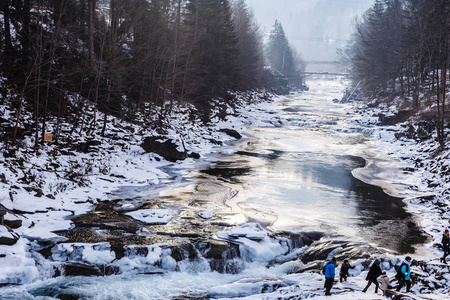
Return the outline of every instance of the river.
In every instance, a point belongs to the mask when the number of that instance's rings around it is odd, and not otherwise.
[[[118,199],[150,199],[178,213],[172,222],[158,229],[150,228],[151,232],[164,233],[165,238],[158,239],[159,243],[176,244],[179,238],[207,239],[216,240],[215,232],[249,222],[258,223],[273,235],[291,236],[297,234],[316,236],[314,243],[289,259],[291,263],[298,262],[300,269],[312,261],[325,259],[334,250],[339,249],[354,258],[368,257],[375,252],[401,254],[414,252],[426,239],[413,217],[406,211],[402,199],[386,194],[382,188],[363,182],[354,176],[356,170],[363,170],[367,162],[364,158],[371,147],[373,128],[351,122],[355,116],[346,110],[346,106],[334,99],[341,99],[345,82],[338,80],[319,80],[310,82],[310,90],[283,97],[273,103],[263,104],[264,109],[272,109],[277,112],[278,125],[261,126],[248,128],[244,138],[224,147],[222,151],[201,159],[193,169],[182,172],[172,171],[175,175],[161,185],[137,190],[132,188],[122,190],[114,195]],[[2,291],[3,299],[13,299],[19,295],[24,299],[52,299],[61,295],[76,295],[82,299],[176,299],[209,297],[214,287],[228,284],[243,279],[257,281],[280,278],[292,272],[292,264],[287,267],[284,261],[277,266],[258,263],[248,263],[237,271],[229,273],[213,272],[204,266],[204,262],[192,261],[170,272],[149,272],[145,274],[125,274],[101,277],[59,277]],[[198,221],[195,217],[199,210],[214,213],[214,218]]]

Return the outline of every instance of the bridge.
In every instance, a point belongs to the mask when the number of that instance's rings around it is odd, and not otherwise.
[[[322,75],[339,76],[350,76],[350,73],[346,73],[330,72],[301,72],[302,77],[306,77],[312,75]]]
[[[311,75],[320,75],[327,76],[325,75],[336,76],[351,76],[349,75],[351,74],[337,71],[326,72],[328,71],[312,71],[306,72],[307,71],[299,73],[301,77],[307,77]],[[305,65],[328,65],[332,68],[330,69],[334,69],[336,68],[330,66],[337,66],[341,64],[341,62],[334,60],[335,61],[327,60],[311,60],[309,61],[304,61]]]
[[[307,65],[329,65],[331,64],[336,65],[341,63],[338,61],[305,61],[304,63]]]

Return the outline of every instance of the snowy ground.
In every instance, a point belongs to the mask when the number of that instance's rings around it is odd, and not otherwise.
[[[25,150],[17,151],[15,159],[0,156],[0,172],[3,178],[0,183],[0,203],[10,210],[14,210],[16,214],[8,213],[5,218],[22,220],[23,225],[14,231],[22,237],[14,246],[0,246],[0,283],[14,283],[23,284],[45,279],[42,268],[30,254],[29,249],[34,246],[33,240],[46,241],[65,241],[55,231],[69,229],[72,223],[66,217],[81,214],[90,210],[101,200],[107,199],[110,192],[122,186],[157,184],[169,176],[160,168],[171,165],[182,173],[194,168],[194,159],[173,163],[162,160],[155,154],[145,153],[139,145],[144,137],[153,133],[139,134],[137,127],[134,134],[123,132],[118,133],[126,143],[120,145],[115,141],[104,139],[95,155],[90,154],[65,155],[59,156],[55,166],[52,154],[55,150],[50,143],[36,155],[31,151]],[[410,211],[419,217],[424,230],[433,237],[427,246],[435,257],[417,255],[413,258],[423,262],[436,258],[441,252],[437,246],[443,229],[449,226],[449,200],[447,196],[448,180],[429,170],[439,161],[445,165],[448,152],[430,160],[430,151],[437,148],[433,143],[418,143],[408,139],[398,140],[393,135],[403,126],[378,127],[373,116],[379,110],[370,110],[361,104],[344,104],[352,111],[364,109],[366,114],[352,121],[373,126],[375,130],[373,144],[376,150],[372,153],[367,153],[367,169],[355,170],[355,176],[370,183],[382,185],[389,194],[405,196]],[[188,149],[204,156],[213,152],[233,151],[225,146],[214,145],[210,139],[226,143],[233,139],[217,129],[230,128],[244,133],[247,126],[265,125],[278,122],[273,112],[274,104],[254,103],[239,110],[239,117],[230,117],[225,121],[215,120],[209,129],[188,122],[182,118],[167,134],[176,140],[182,139]],[[240,299],[284,299],[325,298],[323,290],[323,275],[311,272],[286,276],[272,293],[258,294],[264,281],[253,282],[244,280],[212,288],[208,294],[225,299],[240,295]],[[435,261],[427,268],[434,271],[425,274],[424,268],[414,268],[433,289],[414,286],[412,294],[419,295],[423,299],[447,299],[449,288],[449,270]],[[275,246],[260,227],[251,224],[243,227],[237,227],[221,236],[225,239],[229,235],[241,236],[247,248],[256,252],[255,257],[268,257],[282,250]],[[333,299],[386,299],[381,294],[375,295],[372,286],[366,294],[360,292],[366,283],[362,262],[355,261],[356,268],[350,271],[351,276],[348,283],[337,283],[333,289]],[[105,263],[111,253],[105,245],[87,247],[82,255],[85,260],[94,263]],[[370,164],[371,160],[381,162],[380,157],[386,158],[386,164],[397,170],[408,167],[415,168],[413,172],[400,172],[398,176],[380,173],[379,178],[367,177],[368,170],[375,167],[383,170],[387,166]],[[142,211],[134,217],[148,223],[161,223],[170,221],[170,212],[161,211]],[[85,186],[80,187],[63,177],[70,169],[84,178]],[[394,273],[394,267],[403,257],[392,257],[384,261],[384,269],[391,278]],[[73,251],[76,245],[67,245],[63,243],[58,253]],[[437,195],[436,199],[428,201],[418,200],[417,195]],[[156,260],[165,257],[163,249],[155,246]],[[3,118],[11,117],[13,113],[6,108],[2,110]],[[424,163],[421,168],[413,164],[419,156]],[[6,236],[11,234],[0,225],[0,234]],[[434,188],[428,188],[425,182],[434,182]],[[253,295],[246,298],[241,296],[253,290]],[[207,211],[203,215],[207,219],[212,213]],[[392,112],[392,108],[386,107],[383,112]],[[269,287],[278,285],[268,280]],[[334,87],[339,86],[340,82],[331,82]],[[180,136],[180,127],[186,135]],[[23,158],[20,165],[17,158]],[[31,140],[24,143],[32,144]]]

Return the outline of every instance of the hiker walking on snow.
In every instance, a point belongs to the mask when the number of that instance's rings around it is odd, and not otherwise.
[[[442,258],[440,258],[440,261],[446,264],[446,256],[449,254],[450,250],[450,243],[449,230],[447,229],[445,229],[443,233],[442,240],[443,249],[444,253]]]
[[[376,260],[375,260],[370,269],[367,275],[366,279],[368,282],[366,286],[363,290],[364,294],[373,282],[375,285],[375,293],[377,293],[378,292],[379,284],[377,280],[377,279],[380,275],[384,274],[381,269],[380,265],[380,261],[378,259]]]
[[[336,262],[336,258],[334,257],[330,260],[332,261],[327,262],[326,266],[325,267],[325,295],[328,296],[332,294],[330,292],[334,282],[335,272]]]
[[[397,290],[398,293],[405,284],[406,284],[406,292],[409,292],[411,285],[410,277],[411,271],[411,266],[410,268],[411,262],[411,257],[407,256],[406,256],[404,261],[402,263],[396,275],[397,281],[398,279],[399,284],[396,290]]]
[[[349,270],[350,268],[353,269],[355,268],[355,266],[351,266],[348,260],[344,260],[344,261],[341,267],[340,272],[340,282],[346,281],[349,275]]]

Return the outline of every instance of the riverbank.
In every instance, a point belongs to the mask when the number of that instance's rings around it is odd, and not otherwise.
[[[427,121],[417,121],[412,119],[392,125],[383,125],[379,118],[373,116],[394,116],[400,113],[395,106],[382,106],[375,107],[369,103],[354,103],[351,111],[361,114],[360,118],[353,120],[357,123],[375,127],[373,145],[373,151],[365,152],[366,168],[354,170],[354,176],[368,183],[380,186],[390,195],[403,198],[408,205],[408,210],[418,218],[421,226],[430,237],[429,242],[424,246],[432,252],[421,253],[426,257],[431,258],[442,255],[440,244],[443,230],[449,227],[450,212],[449,212],[450,200],[448,196],[450,189],[449,183],[450,178],[448,170],[450,151],[448,145],[444,149],[440,149],[434,128]],[[418,137],[420,133],[422,137]]]
[[[260,105],[265,101],[271,102],[271,96],[263,92],[243,95],[237,95],[237,110],[229,107],[226,119],[220,119],[218,111],[209,124],[204,124],[199,120],[192,120],[189,114],[190,108],[180,104],[174,109],[164,132],[158,132],[150,128],[144,128],[109,116],[105,136],[100,135],[102,124],[101,120],[97,120],[96,127],[91,135],[87,136],[81,131],[73,130],[72,124],[61,124],[59,130],[59,142],[46,142],[37,152],[33,150],[33,136],[26,136],[19,147],[15,148],[2,144],[3,149],[0,153],[0,203],[6,208],[5,221],[9,226],[0,226],[0,238],[4,243],[0,248],[0,284],[25,284],[46,278],[49,274],[43,273],[39,260],[30,253],[38,250],[44,245],[50,245],[68,240],[60,233],[73,227],[72,219],[94,209],[98,204],[114,197],[115,191],[128,186],[139,187],[157,185],[172,176],[189,172],[200,162],[209,163],[215,158],[212,154],[232,150],[226,145],[237,138],[226,133],[232,131],[244,133],[247,126],[258,126],[259,122],[277,122],[272,112],[261,110]],[[142,147],[145,137],[159,136],[161,141],[168,140],[173,141],[181,151],[198,154],[200,159],[188,158],[184,160],[170,161],[155,153],[147,153]],[[4,99],[1,109],[3,120],[13,120],[15,112],[11,110],[8,99]],[[93,120],[94,106],[89,106],[80,122],[87,124]],[[56,120],[49,119],[50,128],[56,128]]]

